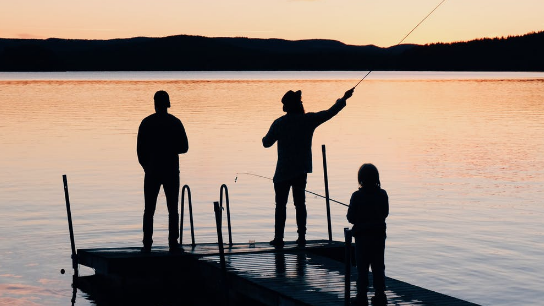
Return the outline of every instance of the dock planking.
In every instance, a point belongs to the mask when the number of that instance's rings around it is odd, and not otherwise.
[[[186,282],[198,282],[205,286],[229,288],[230,296],[243,296],[264,305],[344,305],[344,291],[345,267],[343,262],[344,254],[344,243],[325,240],[312,240],[302,249],[294,243],[287,243],[282,249],[277,249],[264,242],[249,245],[249,243],[225,245],[226,276],[221,269],[219,252],[217,244],[184,245],[181,253],[169,253],[167,247],[153,247],[151,253],[141,253],[139,248],[119,248],[85,249],[78,250],[79,263],[94,269],[96,274],[123,281],[132,278],[157,278],[171,273],[186,278]],[[477,305],[472,303],[391,278],[387,278],[387,293],[389,305]],[[355,296],[356,269],[352,268],[351,297]]]

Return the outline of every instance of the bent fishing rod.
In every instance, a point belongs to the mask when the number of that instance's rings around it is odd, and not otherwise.
[[[395,47],[399,45],[417,28],[431,15],[439,8],[446,0],[442,0],[432,11],[428,14],[407,34],[394,46],[392,47]],[[374,71],[372,70],[371,70],[352,88],[354,89],[372,72]]]
[[[242,172],[244,173],[237,173],[235,179],[235,183],[237,182],[238,176],[240,174],[248,175],[257,177],[270,180],[273,181],[273,179],[269,177],[264,176],[248,172]],[[326,199],[327,197],[305,189],[304,191],[313,195]],[[336,200],[332,199],[329,197],[328,199],[331,201],[344,206],[348,207],[350,206],[346,204]]]

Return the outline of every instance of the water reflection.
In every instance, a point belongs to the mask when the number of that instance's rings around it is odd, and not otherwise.
[[[0,305],[7,305],[24,306],[28,305],[32,306],[45,305],[40,301],[47,300],[57,299],[63,296],[64,292],[61,290],[53,290],[39,286],[35,286],[17,283],[0,284]]]
[[[183,121],[188,133],[194,138],[191,153],[181,158],[181,184],[190,184],[194,203],[195,233],[199,242],[213,242],[216,237],[212,204],[217,198],[217,187],[227,182],[232,203],[234,241],[269,241],[273,233],[273,187],[268,181],[244,177],[233,183],[235,173],[250,172],[270,176],[274,173],[275,151],[261,148],[260,140],[272,119],[282,115],[278,98],[289,88],[301,88],[312,111],[323,109],[357,81],[357,77],[303,78],[310,73],[292,73],[278,79],[212,80],[186,80],[170,75],[163,79],[137,81],[129,72],[124,80],[84,80],[0,81],[0,145],[1,149],[0,174],[0,298],[15,303],[14,298],[45,305],[67,303],[71,294],[70,277],[58,274],[59,269],[70,267],[70,254],[60,175],[70,174],[73,219],[77,246],[81,248],[135,246],[141,242],[142,174],[135,155],[136,133],[140,119],[153,111],[149,95],[161,87],[183,102],[184,106],[173,113]],[[544,267],[540,254],[544,252],[542,199],[544,194],[544,97],[542,73],[535,75],[469,74],[401,75],[365,80],[339,117],[321,128],[314,136],[314,153],[322,143],[327,145],[331,197],[346,203],[356,186],[355,171],[362,162],[373,162],[382,169],[385,187],[391,194],[390,244],[387,262],[391,276],[412,281],[418,285],[484,304],[530,304],[544,294],[540,282]],[[326,238],[326,214],[322,199],[308,197],[308,239]],[[331,209],[334,240],[342,240],[342,229],[346,224],[344,207],[333,205]],[[308,176],[308,189],[322,194],[323,172],[315,166],[314,173]],[[167,218],[165,205],[159,203],[155,218],[165,225]],[[157,241],[167,241],[167,227],[157,227]],[[16,292],[27,292],[26,287],[43,300],[32,300]],[[514,302],[511,298],[519,295],[512,282],[524,288],[524,295]],[[286,233],[296,233],[295,224],[287,222]],[[9,284],[27,286],[20,289],[8,289]],[[320,165],[320,156],[314,156],[314,165]],[[90,305],[85,299],[79,299],[77,304]]]
[[[295,255],[291,254],[287,254],[282,252],[274,253],[275,275],[276,278],[283,278],[304,279],[306,272],[306,254],[302,253],[299,253]],[[296,259],[295,261],[292,260],[294,255]],[[236,267],[236,265],[233,266]]]

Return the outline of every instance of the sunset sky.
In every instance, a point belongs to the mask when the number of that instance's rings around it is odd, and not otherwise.
[[[217,37],[239,36],[257,38],[280,38],[292,40],[320,38],[338,40],[348,44],[361,45],[372,44],[385,47],[395,45],[442,0],[238,0],[234,1],[220,0],[97,0],[88,1],[78,0],[1,0],[0,21],[0,38],[66,38],[99,39],[124,38],[140,36],[155,37],[184,34]],[[446,0],[405,42],[419,44],[470,40],[475,38],[520,35],[530,32],[544,30],[544,0]]]

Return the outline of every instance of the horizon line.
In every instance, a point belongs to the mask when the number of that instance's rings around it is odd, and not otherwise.
[[[89,38],[91,39],[79,38],[68,38],[54,37],[42,38],[20,37],[16,38],[12,37],[0,37],[0,40],[43,40],[41,41],[50,40],[70,40],[93,41],[101,41],[124,40],[143,38],[152,39],[161,39],[165,38],[183,36],[208,38],[212,39],[217,38],[241,38],[253,40],[281,40],[294,42],[301,41],[309,41],[313,40],[332,41],[339,42],[347,46],[373,46],[386,49],[389,48],[402,45],[416,45],[421,46],[437,44],[447,44],[466,43],[474,41],[489,39],[504,39],[517,37],[521,37],[534,34],[544,33],[544,30],[535,30],[522,34],[514,35],[474,38],[469,40],[445,42],[441,41],[422,44],[414,43],[405,43],[384,47],[373,44],[360,45],[348,44],[339,40],[324,38],[293,39],[277,38],[272,37],[268,38],[251,37],[243,36],[210,36],[187,34],[179,34],[163,36],[143,36],[123,37],[103,39]]]

